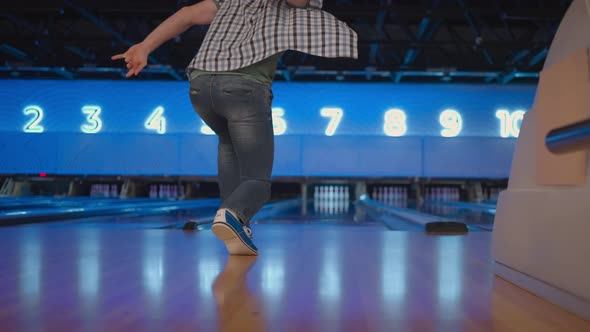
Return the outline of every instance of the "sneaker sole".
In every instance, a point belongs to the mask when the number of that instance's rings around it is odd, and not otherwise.
[[[213,224],[211,229],[217,238],[224,242],[228,251],[232,255],[243,255],[254,256],[258,255],[258,252],[252,249],[242,241],[239,235],[230,227],[226,224],[222,222],[218,222]]]

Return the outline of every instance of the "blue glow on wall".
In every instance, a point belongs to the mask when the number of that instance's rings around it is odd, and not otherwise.
[[[486,152],[511,156],[513,143],[504,144],[499,142],[518,136],[525,112],[532,104],[536,87],[529,85],[465,85],[318,83],[277,83],[273,85],[274,98],[272,115],[277,144],[277,158],[274,175],[307,175],[418,176],[422,175],[457,176],[458,169],[445,173],[445,167],[433,171],[435,165],[425,164],[427,159],[454,144],[458,150],[474,154],[478,145],[500,150]],[[3,158],[0,162],[0,173],[14,173],[39,172],[77,174],[192,174],[215,175],[216,136],[196,115],[190,102],[188,82],[7,80],[0,80],[0,96],[3,101],[0,111],[0,135]],[[510,159],[501,156],[502,163],[496,176],[507,175]],[[387,167],[366,159],[376,156],[390,163]],[[24,155],[23,149],[35,155],[29,158],[10,158]],[[467,160],[469,155],[452,157]],[[420,149],[420,156],[410,149]],[[429,147],[440,149],[430,153]],[[326,157],[335,153],[331,160]]]
[[[462,128],[459,136],[496,137],[511,136],[519,126],[518,111],[528,109],[531,105],[534,93],[534,86],[505,86],[354,84],[316,83],[279,83],[274,84],[276,117],[282,119],[276,128],[285,135],[332,135],[441,136],[441,130],[454,130],[439,118],[442,112],[453,110],[461,115]],[[124,132],[177,133],[205,133],[189,101],[187,84],[182,82],[76,81],[37,81],[5,80],[0,82],[4,116],[0,126],[0,131],[11,131],[27,127],[29,132],[77,132],[83,124],[94,129],[100,125],[102,133]],[[90,115],[79,111],[89,105],[98,105],[100,114]]]

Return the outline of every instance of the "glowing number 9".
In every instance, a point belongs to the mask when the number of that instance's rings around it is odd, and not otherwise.
[[[27,133],[44,133],[44,127],[40,125],[44,115],[43,111],[40,107],[36,106],[27,106],[23,111],[24,114],[28,116],[33,114],[33,118],[23,127],[23,131]]]
[[[160,106],[155,109],[150,116],[146,121],[144,125],[146,129],[155,130],[159,134],[165,134],[166,132],[166,118],[162,116],[164,112],[164,108]]]
[[[323,108],[321,111],[321,116],[326,117],[330,117],[331,119],[325,132],[326,137],[327,136],[333,136],[335,133],[340,123],[343,116],[343,110],[339,108]]]
[[[519,110],[512,113],[506,110],[498,110],[496,113],[496,118],[500,119],[501,125],[501,137],[507,138],[510,137],[518,137],[520,133],[520,129],[522,121],[526,113],[525,111]]]
[[[284,109],[280,108],[273,108],[272,111],[273,127],[274,135],[278,135],[276,136],[282,135],[286,132],[287,128],[287,124],[284,118],[282,117],[286,114],[285,113]]]
[[[441,125],[445,128],[441,132],[442,137],[455,137],[459,135],[462,130],[462,119],[461,115],[457,111],[450,109],[444,111],[440,114],[439,121]]]
[[[399,109],[391,109],[385,113],[384,117],[385,121],[383,129],[387,136],[396,137],[400,137],[405,135],[407,131],[407,117],[404,111]]]
[[[102,121],[99,117],[101,112],[101,108],[97,106],[85,106],[82,108],[82,112],[87,115],[87,119],[85,120],[89,123],[81,126],[82,132],[89,134],[97,133],[101,130],[102,126]]]

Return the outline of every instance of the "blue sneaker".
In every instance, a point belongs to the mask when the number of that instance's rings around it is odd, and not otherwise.
[[[258,255],[258,250],[252,241],[252,231],[246,226],[242,225],[236,216],[229,209],[221,209],[218,210],[211,228],[212,232],[221,240],[224,242],[228,251],[232,255]]]

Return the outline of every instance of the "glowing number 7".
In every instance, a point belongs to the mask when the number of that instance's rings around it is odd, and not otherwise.
[[[160,106],[155,109],[150,116],[146,121],[144,125],[146,129],[155,130],[159,134],[165,134],[166,132],[166,118],[162,116],[164,112],[164,108]]]
[[[321,115],[324,117],[330,117],[331,119],[325,132],[326,137],[327,136],[333,136],[335,133],[340,123],[343,116],[343,110],[339,108],[323,108],[321,111]]]

